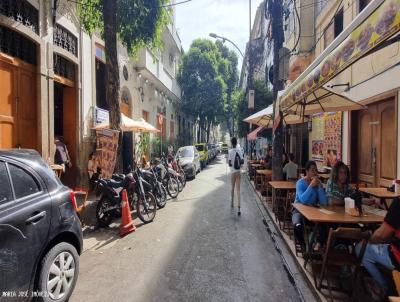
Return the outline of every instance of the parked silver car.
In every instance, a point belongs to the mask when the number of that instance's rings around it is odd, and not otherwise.
[[[191,177],[195,178],[198,171],[199,173],[201,169],[200,159],[200,155],[196,148],[193,146],[185,146],[180,148],[179,148],[176,154],[176,159],[180,161],[179,162],[185,173],[187,178]]]

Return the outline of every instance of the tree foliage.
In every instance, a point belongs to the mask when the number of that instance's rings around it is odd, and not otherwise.
[[[171,15],[170,10],[165,7],[169,2],[169,0],[115,0],[117,3],[117,34],[119,39],[128,50],[130,54],[134,54],[142,47],[149,47],[152,51],[162,48],[162,42],[161,37],[162,31],[171,20]],[[85,30],[91,34],[98,30],[102,35],[104,31],[103,12],[103,0],[81,0],[78,6],[78,14]]]
[[[231,104],[226,101],[230,100],[237,83],[237,56],[219,42],[215,43],[206,39],[197,39],[192,44],[188,52],[183,56],[178,75],[178,80],[181,86],[183,93],[182,99],[183,105],[183,111],[196,118],[200,117],[200,125],[204,127],[208,132],[210,124],[217,124],[227,119]]]

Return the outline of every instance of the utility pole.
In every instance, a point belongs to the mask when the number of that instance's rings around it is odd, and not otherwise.
[[[274,122],[273,141],[273,153],[272,170],[273,174],[272,176],[273,180],[282,180],[283,178],[282,164],[283,144],[283,123],[282,114],[277,106],[278,91],[283,88],[282,82],[279,78],[279,52],[283,45],[284,38],[283,23],[283,11],[282,0],[274,0],[269,2],[270,4],[270,12],[272,28],[273,46],[273,101],[274,108],[273,115]],[[279,123],[276,127],[275,123]]]

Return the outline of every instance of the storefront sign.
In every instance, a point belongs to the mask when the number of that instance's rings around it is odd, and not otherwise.
[[[400,31],[400,0],[384,0],[379,7],[357,27],[311,71],[301,80],[293,86],[289,87],[283,96],[280,103],[282,109],[287,109],[305,98],[320,87],[325,84],[350,65],[393,35]]]
[[[108,122],[109,118],[109,114],[108,110],[100,109],[102,108],[95,107],[94,113],[95,111],[95,115],[94,119],[96,124],[99,124],[104,122]]]
[[[105,129],[97,132],[97,149],[101,151],[101,176],[104,178],[111,178],[114,171],[115,166],[117,159],[118,142],[119,136],[119,131],[113,130]]]

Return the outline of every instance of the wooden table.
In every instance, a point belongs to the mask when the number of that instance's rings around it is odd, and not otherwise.
[[[359,191],[371,196],[373,196],[380,199],[380,203],[384,205],[386,210],[388,209],[388,207],[386,201],[388,199],[392,199],[398,197],[400,197],[400,193],[391,192],[389,191],[385,188],[372,188],[366,187],[368,188],[359,188]]]
[[[334,224],[354,224],[356,225],[361,223],[364,224],[379,224],[383,222],[384,218],[385,217],[373,214],[367,214],[360,217],[352,216],[346,213],[344,207],[337,206],[335,207],[328,207],[320,208],[311,206],[307,206],[299,203],[294,203],[293,207],[299,211],[303,217],[303,221],[305,219],[314,223],[314,227],[311,238],[308,236],[308,232],[306,226],[304,229],[304,238],[309,238],[309,240],[304,240],[307,246],[306,253],[308,257],[304,263],[304,267],[306,267],[309,260],[314,258],[312,256],[317,231],[319,223]],[[302,224],[305,226],[305,220]]]
[[[261,168],[262,166],[263,165],[256,163],[258,164],[252,163],[254,164],[250,164],[250,169],[249,173],[250,179],[255,180],[256,173],[254,172],[258,169],[256,168]]]
[[[378,224],[383,222],[384,218],[385,217],[373,214],[367,213],[360,217],[352,216],[345,212],[345,208],[340,206],[332,207],[325,207],[321,208],[310,206],[305,205],[298,203],[294,203],[293,206],[295,208],[308,220],[315,223],[321,223],[338,224],[336,223],[345,224],[360,224],[358,223],[367,224]]]
[[[256,177],[255,181],[256,185],[256,190],[257,188],[257,182],[258,178],[257,175],[259,175],[259,178],[261,183],[260,192],[262,193],[265,191],[267,191],[268,181],[272,175],[272,170],[264,169],[258,169],[260,170],[256,170]]]
[[[392,302],[400,302],[400,297],[395,297],[391,296],[390,298],[389,296],[389,301]]]
[[[64,170],[64,167],[61,165],[51,164],[50,167],[54,172],[57,176],[59,178],[60,178]]]
[[[330,174],[328,173],[322,173],[317,175],[324,180],[325,181],[326,181],[330,178]]]
[[[289,193],[296,190],[296,183],[292,181],[270,181],[269,184],[272,189],[272,207],[273,211],[281,229],[281,222],[283,222],[283,230],[285,229],[286,219],[291,209],[291,203]],[[280,192],[282,193],[279,199],[283,201],[282,204],[278,203],[278,199],[277,196]]]

